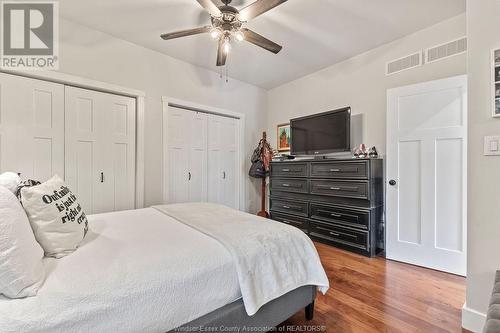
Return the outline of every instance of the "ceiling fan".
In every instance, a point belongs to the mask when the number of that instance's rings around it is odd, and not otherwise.
[[[170,33],[162,34],[160,38],[167,40],[199,34],[205,33],[209,33],[214,40],[218,40],[217,66],[224,66],[231,48],[231,39],[235,39],[238,41],[246,41],[265,49],[275,54],[279,53],[283,47],[249,29],[243,27],[244,23],[262,14],[287,1],[288,0],[258,0],[239,11],[234,7],[229,5],[233,0],[196,0],[211,16],[211,26],[207,26]]]

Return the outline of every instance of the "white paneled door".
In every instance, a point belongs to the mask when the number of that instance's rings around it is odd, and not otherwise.
[[[90,214],[130,209],[135,208],[135,120],[136,110],[134,98],[71,87],[65,87],[65,108],[66,138],[65,142],[66,180],[70,188],[74,189],[86,212]]]
[[[168,203],[195,202],[200,202],[207,201],[207,114],[170,107],[168,115],[168,160],[169,179]]]
[[[219,203],[234,208],[238,208],[239,204],[238,179],[237,166],[238,160],[239,132],[237,119],[215,115],[210,115],[208,129],[208,145],[209,149],[208,158],[208,197],[209,201]]]
[[[7,74],[0,72],[0,172],[10,171],[22,174],[23,179],[34,179],[42,181],[46,181],[55,174],[64,177],[64,85]]]
[[[388,91],[387,136],[387,204],[386,210],[387,220],[386,250],[387,258],[461,275],[466,275],[466,224],[467,98],[467,76],[460,76],[451,78],[392,89]]]
[[[223,204],[233,208],[239,209],[239,175],[237,171],[239,148],[239,126],[238,119],[184,109],[172,106],[168,107],[166,133],[167,142],[165,164],[167,168],[165,183],[165,202],[170,203],[193,202],[202,202],[206,201]]]

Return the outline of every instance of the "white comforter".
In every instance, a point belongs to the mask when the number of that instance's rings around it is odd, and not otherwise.
[[[246,311],[250,315],[255,314],[261,306],[299,287],[307,285],[316,285],[324,294],[328,290],[329,282],[320,261],[319,256],[311,240],[300,230],[289,226],[228,208],[224,206],[207,203],[189,203],[182,204],[159,206],[154,207],[179,221],[200,231],[221,242],[233,256],[239,280],[240,287]]]
[[[197,318],[236,300],[241,297],[237,274],[231,255],[219,242],[173,219],[153,208],[97,215],[89,217],[91,229],[82,246],[74,253],[62,259],[45,259],[47,278],[37,296],[24,299],[12,300],[0,297],[0,332],[165,332]]]

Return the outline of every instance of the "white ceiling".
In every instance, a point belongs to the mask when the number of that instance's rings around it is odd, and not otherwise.
[[[285,47],[277,56],[246,42],[234,43],[228,62],[229,76],[268,89],[275,87],[326,67],[459,14],[465,12],[465,0],[291,0],[249,22],[246,26]],[[207,34],[166,41],[159,38],[160,34],[209,24],[209,17],[195,0],[65,0],[60,2],[60,14],[70,20],[163,53],[190,63],[216,71],[216,42]],[[253,2],[252,0],[234,0],[232,5],[239,8]]]

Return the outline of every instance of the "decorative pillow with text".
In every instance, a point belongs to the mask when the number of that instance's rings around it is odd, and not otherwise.
[[[27,214],[36,239],[45,251],[45,255],[50,257],[61,258],[75,251],[85,236],[88,230],[88,222],[84,212],[76,197],[65,184],[63,180],[56,175],[46,182],[36,186],[21,188],[21,201]]]

